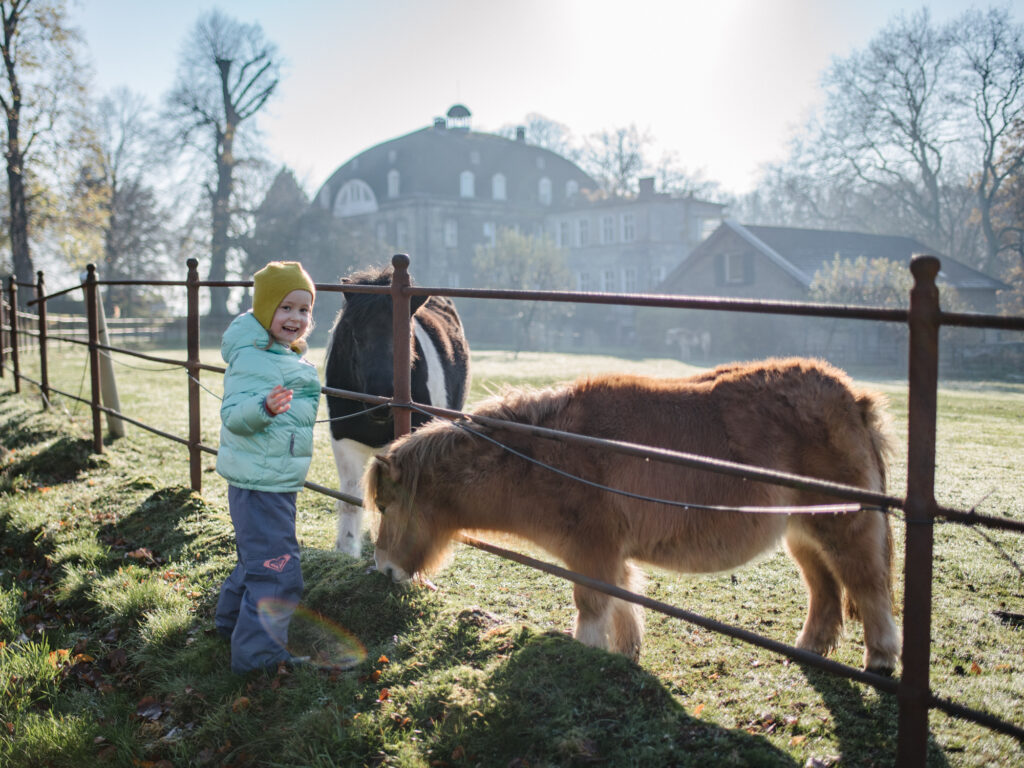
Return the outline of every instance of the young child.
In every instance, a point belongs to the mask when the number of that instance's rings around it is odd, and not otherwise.
[[[222,427],[216,469],[228,482],[229,507],[236,538],[238,563],[221,588],[215,619],[216,630],[231,642],[231,669],[238,674],[260,668],[275,668],[281,661],[295,661],[286,649],[288,623],[304,591],[295,521],[297,492],[302,488],[312,458],[313,430],[321,389],[317,369],[302,357],[311,325],[316,286],[299,262],[271,262],[254,275],[253,309],[235,318],[223,335],[222,355],[227,364],[221,413]]]

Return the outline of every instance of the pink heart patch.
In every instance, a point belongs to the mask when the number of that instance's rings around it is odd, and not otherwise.
[[[281,556],[264,561],[263,566],[276,572],[282,572],[291,558],[291,554],[285,554]]]

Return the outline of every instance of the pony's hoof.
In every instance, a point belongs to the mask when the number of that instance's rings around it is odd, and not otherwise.
[[[873,665],[865,665],[865,671],[881,676],[890,678],[894,676],[895,670],[895,663],[880,662]]]
[[[360,542],[353,536],[346,536],[344,539],[340,538],[335,542],[335,549],[339,552],[352,558],[357,559],[361,557],[361,549]]]

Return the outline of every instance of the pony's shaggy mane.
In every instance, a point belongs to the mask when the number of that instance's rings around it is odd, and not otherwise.
[[[467,432],[460,424],[494,439],[500,428],[476,423],[470,418],[456,423],[443,419],[434,419],[415,432],[415,441],[407,435],[394,443],[391,459],[400,479],[399,483],[407,492],[403,506],[408,513],[423,468],[433,466],[433,462],[450,458],[464,441],[475,441],[482,451],[500,450],[488,442]],[[562,411],[572,396],[572,385],[566,384],[558,387],[538,388],[510,388],[481,402],[468,414],[538,426]]]

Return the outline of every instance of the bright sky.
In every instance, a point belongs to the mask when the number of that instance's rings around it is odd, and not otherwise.
[[[755,183],[760,165],[785,158],[789,139],[821,100],[820,77],[832,58],[862,48],[898,12],[914,13],[923,3],[886,0],[513,0],[222,0],[217,4],[195,0],[70,0],[72,22],[84,33],[99,94],[124,85],[159,104],[172,84],[182,43],[200,14],[215,7],[242,22],[258,22],[286,61],[278,94],[259,118],[266,144],[276,160],[290,167],[311,195],[345,161],[373,145],[426,126],[457,102],[471,109],[474,130],[494,130],[536,112],[568,126],[576,137],[633,124],[656,140],[653,156],[672,151],[682,166],[717,181],[728,191],[745,192]],[[977,4],[966,0],[935,0],[928,4],[936,21],[944,21]],[[1024,21],[1024,0],[1010,2],[1016,21]]]

